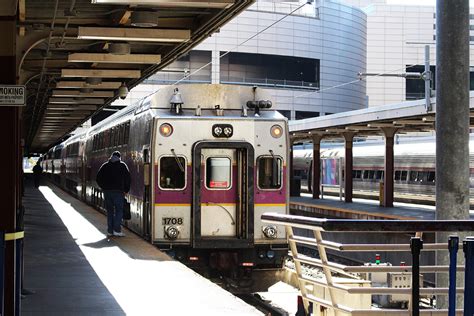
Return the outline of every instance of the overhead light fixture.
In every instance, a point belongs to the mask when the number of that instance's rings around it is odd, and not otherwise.
[[[102,83],[102,78],[96,77],[90,77],[86,78],[86,83],[89,85],[98,85]]]
[[[131,15],[131,25],[137,27],[149,28],[158,26],[158,17],[156,13],[157,12],[147,11],[133,11]]]
[[[128,42],[133,41],[156,42],[185,42],[189,40],[191,35],[190,30],[170,29],[151,29],[129,28],[117,28],[95,27],[78,27],[78,39],[93,40],[127,41]]]
[[[131,51],[131,47],[129,43],[109,43],[108,48],[109,53],[113,55],[129,55]]]
[[[92,94],[94,91],[94,89],[92,88],[80,88],[79,91],[81,94]],[[53,94],[54,96],[54,91]],[[61,94],[60,92],[59,94]],[[64,93],[63,94],[64,96]]]

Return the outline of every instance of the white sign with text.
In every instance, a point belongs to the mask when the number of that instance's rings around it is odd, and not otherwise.
[[[25,106],[26,102],[26,90],[25,86],[21,85],[0,85],[0,106]]]

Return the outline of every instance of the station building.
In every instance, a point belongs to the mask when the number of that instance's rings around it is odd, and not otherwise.
[[[425,45],[430,45],[430,58],[431,70],[435,78],[436,66],[436,9],[434,5],[400,5],[401,1],[379,0],[343,0],[342,2],[359,8],[367,14],[367,73],[391,73],[424,72],[425,50]],[[389,77],[373,77],[367,77],[367,93],[369,106],[376,106],[424,98],[424,82],[420,80],[407,80],[403,78]],[[471,83],[470,90],[474,90],[474,36],[474,12],[471,7],[470,22],[470,37]],[[432,89],[436,88],[434,79]]]
[[[334,1],[315,1],[304,6],[287,17],[286,15],[301,6],[304,2],[274,2],[258,1],[187,54],[179,57],[173,64],[149,78],[142,84],[131,91],[126,100],[116,100],[114,106],[129,105],[154,92],[163,84],[172,84],[186,76],[191,75],[181,82],[198,83],[221,83],[258,86],[269,89],[274,101],[274,107],[290,119],[302,119],[363,108],[367,106],[365,81],[357,81],[357,73],[366,71],[366,15],[361,9]],[[342,85],[355,80],[354,84]],[[262,32],[266,27],[275,24]]]

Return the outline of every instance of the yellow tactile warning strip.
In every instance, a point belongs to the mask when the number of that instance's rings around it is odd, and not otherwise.
[[[291,205],[302,206],[307,208],[324,210],[336,212],[356,215],[360,218],[363,217],[369,219],[385,219],[406,220],[413,220],[418,218],[412,217],[401,216],[379,213],[358,211],[346,209],[330,206],[318,204],[314,204],[299,202],[295,202],[293,201],[289,203],[291,209]],[[301,209],[298,210],[302,211]]]
[[[5,236],[5,241],[10,241],[24,238],[24,231],[19,232],[11,233],[6,233]]]

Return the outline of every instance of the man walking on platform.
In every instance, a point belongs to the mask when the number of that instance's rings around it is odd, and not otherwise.
[[[35,188],[38,188],[40,184],[41,177],[43,172],[43,169],[40,164],[40,160],[38,160],[36,164],[33,168],[33,174],[34,184]]]
[[[126,164],[121,161],[121,155],[119,151],[114,151],[109,160],[101,166],[97,174],[96,181],[99,186],[104,192],[106,211],[107,209],[107,225],[108,223],[107,234],[108,237],[113,236],[124,237],[125,235],[121,230],[121,224],[123,215],[124,201],[124,195],[129,192],[131,179],[129,170]]]

